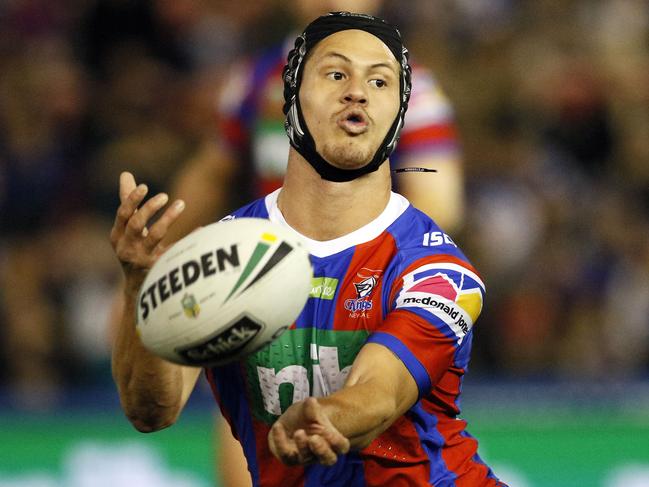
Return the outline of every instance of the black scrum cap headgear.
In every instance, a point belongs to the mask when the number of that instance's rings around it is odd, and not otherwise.
[[[408,51],[403,45],[401,35],[397,28],[381,19],[373,16],[346,12],[333,12],[318,18],[306,27],[303,33],[296,39],[294,47],[289,53],[286,65],[283,70],[284,92],[284,104],[283,111],[286,116],[285,127],[292,146],[310,163],[323,179],[338,182],[350,181],[370,172],[376,171],[395,149],[404,120],[404,116],[407,109],[411,90],[411,68],[408,62]],[[363,167],[355,169],[340,169],[327,162],[316,150],[315,143],[304,120],[298,95],[301,83],[305,59],[309,51],[321,40],[337,32],[352,29],[362,30],[377,37],[387,46],[401,66],[400,87],[400,109],[395,119],[371,161]]]

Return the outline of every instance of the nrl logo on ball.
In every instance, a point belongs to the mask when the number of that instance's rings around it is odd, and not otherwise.
[[[199,315],[200,311],[200,306],[196,300],[193,294],[185,294],[181,302],[185,315],[190,318],[195,318]]]

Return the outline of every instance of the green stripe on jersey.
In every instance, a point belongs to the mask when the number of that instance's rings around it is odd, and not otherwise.
[[[293,403],[310,396],[319,396],[331,394],[342,387],[356,356],[370,334],[364,330],[344,331],[324,330],[313,328],[289,329],[272,343],[246,359],[246,368],[251,404],[255,418],[268,424],[272,423]]]

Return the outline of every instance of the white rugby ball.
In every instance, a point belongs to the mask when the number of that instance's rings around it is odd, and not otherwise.
[[[138,295],[137,310],[137,331],[145,347],[157,355],[175,363],[197,366],[222,365],[239,359],[261,348],[276,338],[295,321],[307,301],[311,288],[312,270],[307,249],[296,234],[289,229],[259,218],[241,218],[215,223],[201,228],[177,242],[162,255],[149,272]]]

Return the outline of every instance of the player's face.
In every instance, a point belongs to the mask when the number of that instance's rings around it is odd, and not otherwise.
[[[306,61],[299,95],[303,116],[315,142],[317,151],[332,165],[345,169],[359,168],[369,163],[396,118],[400,104],[400,68],[395,58],[386,45],[375,36],[360,30],[345,30],[327,37],[317,44]]]

